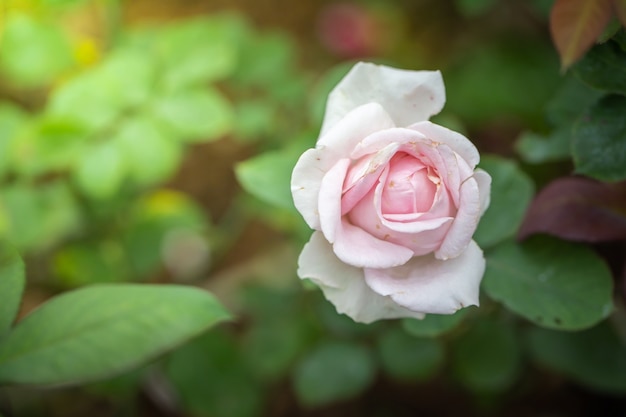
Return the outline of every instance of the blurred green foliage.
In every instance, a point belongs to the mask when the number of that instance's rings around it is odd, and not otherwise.
[[[303,149],[314,146],[328,92],[353,64],[312,48],[304,50],[302,40],[287,32],[257,30],[242,14],[210,14],[159,23],[131,25],[121,20],[124,2],[102,2],[102,37],[91,37],[73,29],[63,18],[96,3],[88,0],[32,0],[7,11],[0,47],[0,236],[19,249],[27,264],[25,307],[37,302],[37,290],[50,294],[78,288],[30,319],[21,334],[0,341],[0,379],[21,370],[27,383],[50,382],[61,373],[40,364],[54,364],[58,354],[35,349],[54,332],[54,320],[103,318],[105,326],[91,326],[132,366],[171,347],[161,339],[146,351],[131,332],[158,327],[182,343],[219,318],[202,307],[207,299],[161,294],[91,294],[83,312],[62,304],[93,284],[182,282],[212,288],[236,315],[236,323],[219,327],[139,370],[73,391],[33,392],[6,389],[18,415],[43,416],[50,397],[58,396],[57,407],[68,415],[89,415],[94,404],[105,401],[114,415],[139,415],[146,403],[184,416],[247,417],[317,412],[361,401],[360,415],[405,415],[405,406],[386,397],[388,390],[428,396],[427,386],[438,386],[445,410],[459,411],[458,392],[479,402],[487,396],[505,404],[510,395],[532,399],[545,375],[561,374],[559,387],[568,391],[570,384],[624,396],[622,304],[613,302],[613,282],[603,258],[587,247],[539,237],[521,244],[513,241],[538,185],[571,171],[571,154],[578,171],[602,179],[623,178],[623,90],[622,85],[623,31],[561,77],[556,56],[543,31],[528,27],[546,25],[547,3],[468,0],[423,3],[435,11],[432,26],[417,23],[418,2],[358,3],[366,12],[387,10],[397,37],[376,60],[424,69],[426,45],[439,50],[449,100],[438,122],[468,135],[484,153],[480,166],[493,176],[492,200],[475,236],[489,261],[481,307],[446,316],[362,325],[338,314],[318,291],[303,288],[295,277],[295,255],[310,233],[293,207],[288,185],[292,168]],[[21,260],[8,246],[1,246],[0,269],[0,333],[14,320],[22,291]],[[224,210],[211,210],[200,194],[184,183],[208,177]],[[17,345],[30,347],[30,355],[12,371],[2,363]],[[123,320],[107,317],[126,297],[135,311]],[[219,170],[220,146],[239,150],[227,170]],[[613,147],[614,164],[595,158],[598,140]],[[74,340],[76,352],[90,352],[89,334],[79,333]],[[502,30],[501,21],[521,10],[527,20]],[[183,176],[192,159],[205,151],[211,158]],[[287,247],[294,260],[275,256],[274,247]],[[68,369],[80,373],[84,363],[75,360]],[[432,43],[430,31],[450,37]],[[32,373],[30,366],[49,371],[47,375]],[[463,30],[485,23],[483,31]],[[68,394],[76,408],[67,412]],[[81,375],[81,381],[106,374]],[[511,158],[516,150],[523,163]]]

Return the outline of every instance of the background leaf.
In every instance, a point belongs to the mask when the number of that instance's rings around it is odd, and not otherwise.
[[[378,349],[383,369],[390,375],[401,380],[423,380],[432,377],[442,366],[444,362],[445,356],[443,345],[438,339],[420,338],[413,337],[405,332],[400,328],[393,328],[382,334],[378,341]]]
[[[610,20],[612,9],[611,0],[555,0],[550,16],[550,29],[553,41],[560,55],[562,68],[566,69],[583,55],[586,50],[596,41]]]
[[[573,156],[577,172],[604,181],[618,181],[626,179],[626,127],[626,96],[611,95],[605,97],[591,107],[575,126],[573,142]]]
[[[404,319],[402,323],[404,330],[409,334],[415,337],[436,337],[455,329],[462,321],[470,310],[467,308],[458,310],[455,314],[448,315],[428,314],[422,320],[414,319]]]
[[[527,213],[518,235],[523,239],[533,234],[540,233],[546,233],[566,240],[592,242],[596,242],[626,239],[626,182],[607,184],[580,177],[566,177],[554,181],[545,187],[534,199]]]
[[[360,393],[372,382],[375,375],[375,365],[373,356],[368,349],[360,345],[333,341],[324,343],[318,346],[303,359],[295,369],[294,380],[294,386],[296,394],[301,403],[310,406],[319,406],[354,397]]]
[[[482,157],[479,166],[489,173],[492,177],[491,196],[490,205],[480,221],[474,237],[477,243],[483,248],[488,248],[506,239],[515,235],[534,192],[534,185],[528,176],[512,161],[496,156],[488,155]]]
[[[24,265],[18,253],[6,242],[0,242],[0,292],[2,300],[0,304],[0,339],[10,328],[18,312],[22,297],[25,285],[25,280]]]
[[[597,45],[588,52],[585,57],[572,68],[573,73],[584,82],[595,89],[611,93],[617,93],[626,95],[626,52],[614,41],[607,41],[607,42]]]
[[[484,392],[502,391],[508,389],[516,380],[521,370],[521,347],[515,330],[515,326],[508,322],[483,317],[480,321],[475,322],[471,328],[454,343],[452,351],[452,369],[457,378],[466,386],[473,391]]]
[[[52,385],[81,383],[114,375],[139,365],[203,332],[216,323],[227,318],[227,314],[212,295],[202,290],[190,287],[141,285],[126,284],[122,285],[105,285],[86,287],[55,297],[21,321],[0,345],[0,384]]]
[[[552,331],[538,328],[529,328],[528,337],[531,356],[538,362],[549,368],[562,373],[584,385],[600,390],[621,394],[626,393],[626,345],[619,338],[607,321],[597,326],[582,332],[573,333]]]
[[[491,298],[501,302],[508,308],[540,326],[565,330],[578,330],[592,326],[608,316],[612,310],[612,281],[611,272],[603,261],[589,248],[546,237],[534,237],[521,244],[510,242],[498,246],[487,257],[487,268],[483,282],[484,289]]]

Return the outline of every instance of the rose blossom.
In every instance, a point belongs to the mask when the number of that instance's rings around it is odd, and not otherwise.
[[[479,286],[485,269],[485,261],[481,250],[472,239],[480,217],[488,206],[491,177],[485,172],[475,168],[479,160],[478,151],[470,141],[460,134],[428,121],[429,117],[441,110],[445,101],[445,92],[441,74],[437,71],[410,71],[358,62],[329,95],[321,133],[315,148],[307,150],[299,159],[293,171],[291,187],[295,205],[309,226],[315,231],[299,257],[298,276],[314,281],[338,310],[361,322],[371,322],[378,319],[405,317],[422,318],[426,313],[449,314],[469,305],[478,305]]]

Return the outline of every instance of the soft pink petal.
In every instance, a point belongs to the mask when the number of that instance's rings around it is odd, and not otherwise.
[[[440,71],[412,71],[393,68],[386,66],[359,62],[351,70],[330,93],[326,108],[322,132],[326,132],[349,112],[360,105],[371,102],[379,103],[393,119],[396,126],[408,126],[420,121],[426,120],[431,116],[440,112],[445,102],[445,90]]]
[[[482,216],[489,206],[490,200],[491,176],[485,171],[481,169],[476,169],[474,173],[474,177],[477,182],[479,191],[480,201],[480,215]]]
[[[463,252],[469,243],[476,229],[480,215],[481,206],[477,181],[473,177],[468,179],[461,185],[458,212],[439,249],[435,252],[435,256],[439,259],[445,260],[456,257]]]
[[[419,219],[406,223],[389,221],[381,214],[380,201],[379,197],[381,185],[379,184],[377,188],[373,190],[350,212],[348,216],[352,223],[364,230],[369,234],[387,242],[391,242],[401,247],[410,249],[413,255],[422,255],[438,249],[453,219],[449,218],[440,218],[423,221]]]
[[[478,151],[472,142],[464,136],[459,133],[428,121],[423,121],[412,125],[409,128],[419,132],[432,141],[448,145],[454,152],[458,154],[467,162],[472,170],[479,162],[479,155]]]
[[[346,184],[344,181],[344,194],[342,198],[342,214],[346,214],[366,195],[378,180],[382,171],[387,167],[390,160],[396,152],[398,145],[392,143],[383,148],[375,154],[361,158],[367,162],[363,165],[358,163],[354,166],[350,168],[346,176],[350,186],[346,190]],[[353,174],[353,170],[359,171],[357,175]]]
[[[364,267],[385,268],[402,264],[409,260],[413,254],[411,250],[377,238],[366,232],[360,228],[350,224],[346,217],[341,217],[341,198],[342,186],[350,161],[345,158],[333,166],[323,178],[320,190],[318,207],[320,222],[320,227],[326,239],[332,244],[335,254],[344,262],[355,267]]]
[[[471,241],[466,250],[456,258],[443,261],[429,255],[414,258],[405,265],[388,269],[365,269],[365,276],[368,286],[381,295],[390,297],[399,304],[413,311],[429,314],[451,314],[461,308],[479,304],[479,286],[485,270],[485,262],[482,251],[475,242]]]
[[[344,218],[341,224],[341,229],[337,232],[333,247],[335,253],[340,260],[353,266],[364,268],[387,268],[404,264],[413,256],[413,251],[407,248],[388,241],[382,240],[377,238],[360,228],[351,224]]]
[[[355,107],[345,114],[333,124],[332,128],[327,129],[321,133],[316,146],[319,148],[327,148],[340,157],[347,158],[359,142],[372,133],[394,127],[394,122],[384,108],[378,103],[370,102],[372,103],[361,103],[362,105]]]
[[[408,143],[420,141],[427,141],[424,136],[414,130],[398,127],[374,132],[362,139],[354,148],[350,156],[353,159],[358,159],[365,155],[374,153],[383,148],[392,144],[402,145]]]
[[[325,152],[321,149],[309,149],[301,155],[294,168],[291,179],[291,191],[295,206],[301,214],[308,225],[313,229],[320,229],[318,205],[319,194],[322,180],[324,176],[336,161],[336,158],[330,153]]]
[[[320,224],[320,228],[329,242],[334,243],[341,223],[341,201],[343,184],[346,174],[351,162],[349,159],[341,159],[326,173],[322,179],[319,193],[318,208]]]
[[[357,322],[370,323],[378,319],[409,318],[424,318],[423,314],[414,312],[395,303],[391,298],[382,296],[370,289],[365,282],[363,269],[353,267],[341,262],[334,254],[331,246],[324,238],[320,232],[315,232],[304,248],[298,260],[298,275],[303,279],[309,278],[321,288],[326,298],[336,306],[338,312],[347,315]]]

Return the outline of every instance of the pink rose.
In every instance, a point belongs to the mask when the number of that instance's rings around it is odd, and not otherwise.
[[[472,239],[480,217],[488,206],[491,177],[485,172],[475,168],[479,160],[478,150],[464,135],[427,121],[429,117],[439,112],[445,101],[445,92],[441,74],[437,71],[410,71],[358,62],[330,94],[321,133],[315,148],[307,150],[299,159],[293,171],[291,186],[295,205],[314,232],[299,258],[298,276],[314,281],[339,311],[358,321],[368,323],[379,319],[405,317],[422,318],[426,313],[451,314],[463,307],[478,304],[479,286],[486,266],[482,251]]]

